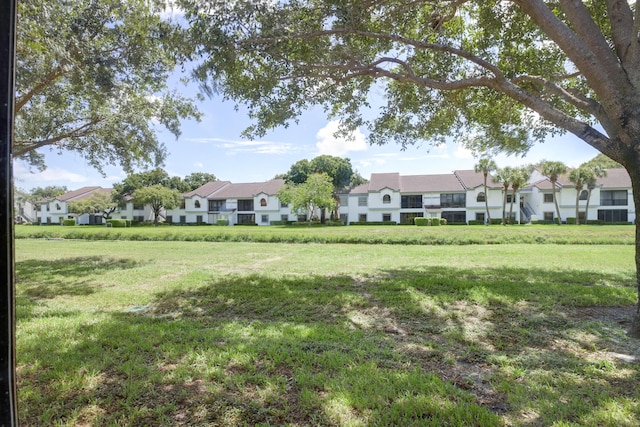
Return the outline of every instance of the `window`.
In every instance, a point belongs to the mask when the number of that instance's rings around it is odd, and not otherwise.
[[[512,203],[513,198],[513,194],[507,194],[506,201],[506,202],[510,204],[511,203]]]
[[[587,200],[588,196],[588,191],[586,190],[582,190],[579,197],[579,200]]]
[[[484,222],[485,220],[485,213],[481,213],[477,212],[475,214],[475,219],[476,221],[480,221]]]
[[[406,213],[400,213],[400,223],[403,224],[409,224],[413,225],[414,223],[414,218],[417,217],[423,217],[423,213],[421,212],[410,212]]]
[[[200,208],[201,206],[200,202],[199,200],[195,200],[194,205],[195,208]]]
[[[405,196],[401,196],[401,208],[422,208],[422,195],[407,195]]]
[[[441,214],[441,218],[447,219],[447,223],[466,223],[466,212],[464,211],[443,211]]]
[[[543,196],[543,202],[546,203],[552,203],[554,202],[553,193],[544,193]]]
[[[358,206],[367,206],[367,196],[359,196],[358,199]]]
[[[266,207],[267,205],[267,200],[264,198],[263,197],[260,201],[260,206],[262,207]]]
[[[122,219],[127,219],[127,216],[126,215],[122,215],[121,218]]]
[[[391,202],[391,196],[387,194],[386,193],[383,197],[383,204],[390,204]]]
[[[479,202],[485,202],[486,200],[486,196],[484,192],[479,192],[481,193],[478,193],[476,201]]]
[[[56,203],[56,210],[61,210],[61,208],[60,204]]]
[[[203,216],[201,215],[197,215],[196,218],[196,223],[201,224],[203,223]]]
[[[186,217],[185,215],[181,215],[180,218],[180,222],[181,224],[185,224],[186,222]]]
[[[238,200],[238,210],[241,211],[253,211],[254,209],[254,203],[253,199],[250,199],[246,200]]]
[[[185,199],[182,199],[180,205],[180,209],[185,209],[186,207],[186,203]]]
[[[360,222],[367,222],[367,214],[360,214],[358,220]]]
[[[382,215],[382,220],[386,222],[390,222],[391,220],[391,215],[390,213],[386,213]]]
[[[264,214],[266,215],[261,215],[261,223],[266,224],[270,223],[269,222],[269,215],[268,215]]]
[[[282,215],[281,216],[281,221],[288,221],[288,215],[284,214]]]
[[[167,215],[166,218],[166,222],[169,223],[173,223],[173,217],[171,215]]]
[[[225,200],[209,200],[209,211],[216,212],[223,210],[225,205]]]
[[[466,194],[462,193],[445,193],[440,195],[440,203],[442,208],[460,208],[466,206]]]
[[[600,192],[600,205],[607,206],[626,206],[628,203],[628,195],[627,190],[605,190]]]
[[[142,223],[146,220],[144,220],[144,216],[140,215],[139,216],[135,216],[134,215],[133,220],[139,222],[137,223]]]
[[[623,209],[619,209],[615,210],[612,209],[608,210],[598,210],[598,220],[605,222],[628,222],[628,214],[627,210]]]
[[[135,202],[133,205],[133,209],[136,210],[142,210],[144,209],[144,205],[142,204],[135,204]]]
[[[238,224],[255,224],[255,214],[238,214]]]
[[[339,202],[340,206],[348,206],[348,200],[349,198],[347,194],[340,194],[339,197]]]
[[[547,221],[553,221],[554,219],[554,212],[544,212],[544,220]]]
[[[281,202],[280,205],[281,208],[288,208],[288,203],[284,202]]]

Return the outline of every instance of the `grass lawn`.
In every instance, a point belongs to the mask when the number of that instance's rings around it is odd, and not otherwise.
[[[409,245],[256,243],[252,242],[115,241],[20,239],[16,240],[18,385],[20,419],[23,426],[178,426],[297,425],[358,426],[512,426],[636,426],[640,424],[640,367],[635,360],[640,342],[624,335],[636,300],[633,245],[624,243],[612,245],[590,244]],[[633,233],[633,227],[622,227],[620,233]]]

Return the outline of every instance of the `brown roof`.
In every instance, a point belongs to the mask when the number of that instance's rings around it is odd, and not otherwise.
[[[349,191],[349,194],[367,194],[369,190],[369,183],[365,183],[355,187]]]
[[[484,176],[482,172],[475,172],[475,170],[457,170],[453,172],[458,178],[462,184],[466,189],[473,189],[484,185]],[[487,188],[499,188],[503,187],[499,184],[494,182],[493,181],[490,174],[487,178]]]
[[[56,197],[54,200],[65,201],[65,202],[76,201],[86,199],[91,197],[95,194],[100,193],[104,193],[111,194],[113,190],[110,188],[104,188],[97,186],[87,186],[64,194]]]
[[[418,175],[400,176],[400,192],[403,193],[441,192],[446,191],[464,191],[464,188],[454,174],[439,174],[437,175]]]
[[[631,188],[632,186],[630,178],[627,172],[624,168],[617,168],[615,169],[606,169],[607,176],[602,178],[598,178],[598,184],[602,184],[602,188]]]
[[[229,184],[221,188],[207,197],[211,199],[248,198],[251,198],[261,193],[264,193],[268,195],[275,195],[281,187],[285,185],[285,181],[282,179],[274,179],[266,182]]]
[[[211,181],[192,191],[187,193],[183,194],[183,197],[188,198],[188,197],[199,196],[204,198],[207,197],[230,183],[229,181]]]
[[[371,179],[368,185],[368,191],[380,191],[385,188],[388,188],[396,191],[400,191],[400,177],[399,173],[371,173]]]

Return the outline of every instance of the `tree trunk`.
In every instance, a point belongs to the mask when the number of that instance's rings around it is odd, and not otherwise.
[[[590,200],[592,191],[592,187],[590,186],[588,186],[588,193],[585,208],[585,224],[588,224],[588,216]]]
[[[553,198],[556,210],[558,226],[562,224],[560,212],[558,203],[557,199],[556,186],[556,182],[552,181],[553,194]]]
[[[512,190],[512,196],[510,206],[510,210],[509,215],[507,221],[508,224],[511,224],[512,222],[513,210],[513,206],[516,194],[515,195],[516,191],[514,190]]]
[[[636,214],[635,223],[635,255],[636,277],[636,284],[638,296],[638,300],[636,304],[636,308],[633,320],[631,326],[628,331],[628,335],[636,338],[640,338],[640,219]],[[626,167],[628,173],[631,179],[633,196],[634,203],[636,207],[640,206],[640,164],[632,168]]]
[[[491,220],[488,202],[487,180],[487,175],[485,172],[484,177],[484,183],[485,203],[486,213],[487,217],[486,220],[486,224],[489,225],[491,224]]]
[[[504,190],[503,201],[502,216],[502,220],[501,225],[506,225],[506,220],[505,222],[506,216],[506,209],[507,197],[508,189],[505,188]]]
[[[576,197],[576,207],[575,211],[576,219],[576,225],[578,225],[580,224],[579,215],[579,200],[580,192],[576,187],[577,192]]]

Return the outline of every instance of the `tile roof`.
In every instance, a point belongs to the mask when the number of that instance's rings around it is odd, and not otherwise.
[[[229,184],[231,184],[230,181],[211,181],[192,191],[187,193],[183,193],[183,197],[187,198],[197,196],[205,198],[207,197],[216,191]]]
[[[246,183],[237,183],[239,184],[230,183],[207,197],[210,199],[251,198],[261,193],[269,195],[273,195],[277,194],[278,190],[285,185],[285,181],[282,179],[274,179],[266,182]]]
[[[388,188],[396,191],[400,190],[400,173],[371,173],[371,179],[368,185],[368,191],[380,191],[385,188]]]
[[[111,194],[113,190],[110,188],[103,188],[99,186],[87,186],[64,194],[56,197],[52,200],[56,200],[68,202],[81,200],[89,198],[98,193],[104,193]]]
[[[464,191],[464,188],[461,183],[454,174],[438,174],[436,175],[416,175],[400,176],[400,192],[403,193],[439,192],[452,191]]]
[[[475,172],[475,170],[457,170],[453,172],[458,178],[462,184],[466,189],[473,189],[484,185],[484,177],[483,173],[479,172]],[[487,178],[487,188],[503,188],[499,183],[494,183],[490,174]]]
[[[617,168],[615,169],[606,169],[607,176],[602,178],[598,178],[598,184],[602,184],[602,188],[631,188],[632,186],[630,178],[627,172],[624,168]]]

